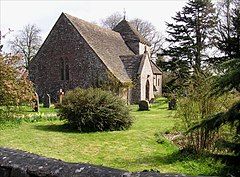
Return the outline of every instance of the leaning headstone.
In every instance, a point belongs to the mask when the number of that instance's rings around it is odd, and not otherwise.
[[[35,112],[39,112],[39,98],[37,92],[35,92],[34,98],[33,103],[34,101],[33,108]]]
[[[43,107],[50,108],[51,104],[50,94],[49,96],[49,94],[45,94],[44,98]]]
[[[149,110],[149,102],[147,100],[143,100],[139,102],[139,111],[142,111]]]
[[[61,88],[58,93],[58,98],[59,96],[58,101],[59,99],[59,104],[62,104],[62,100],[64,95],[64,93]]]

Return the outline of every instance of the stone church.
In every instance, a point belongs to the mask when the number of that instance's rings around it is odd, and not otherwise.
[[[129,22],[124,19],[112,30],[103,28],[67,14],[62,13],[55,24],[36,55],[30,63],[29,74],[32,81],[40,98],[43,98],[45,94],[50,94],[52,99],[56,102],[58,92],[61,88],[64,92],[77,87],[85,88],[94,87],[104,87],[116,92],[130,103],[137,103],[141,100],[150,100],[154,98],[154,94],[161,94],[162,88],[162,72],[150,58],[150,44]]]

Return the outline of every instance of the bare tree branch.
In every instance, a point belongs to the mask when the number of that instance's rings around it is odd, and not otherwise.
[[[16,54],[22,54],[24,61],[24,66],[27,70],[29,66],[29,63],[37,52],[40,47],[42,40],[40,34],[40,29],[35,25],[28,24],[28,25],[24,27],[12,41],[8,41],[11,46],[11,50]]]
[[[130,20],[130,22],[138,31],[138,32],[152,44],[151,49],[151,54],[152,56],[155,55],[160,52],[160,48],[161,49],[165,39],[162,34],[158,31],[157,31],[155,27],[151,22],[147,21],[137,18]],[[123,15],[122,15],[118,12],[116,12],[114,13],[105,19],[101,20],[101,25],[104,27],[112,29],[123,19]]]
[[[101,21],[101,25],[106,28],[112,29],[123,19],[123,15],[122,15],[118,12],[116,12],[114,13],[105,19],[102,19]]]

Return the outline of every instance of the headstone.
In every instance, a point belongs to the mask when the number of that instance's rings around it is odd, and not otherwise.
[[[58,93],[59,100],[59,104],[62,104],[62,100],[64,95],[64,93],[61,88]]]
[[[34,97],[33,103],[34,101],[33,105],[33,108],[35,112],[39,112],[39,98],[37,92],[35,92]]]
[[[168,109],[171,110],[175,110],[176,108],[176,99],[175,98],[171,98],[168,103]]]
[[[149,102],[147,100],[143,100],[139,102],[139,111],[142,111],[149,110]]]
[[[44,98],[43,107],[50,108],[51,104],[51,99],[49,94],[45,94]]]

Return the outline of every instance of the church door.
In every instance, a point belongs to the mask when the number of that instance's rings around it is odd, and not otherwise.
[[[146,89],[145,87],[146,93],[146,100],[150,101],[149,100],[150,98],[149,99],[150,95],[149,97],[150,85],[149,80],[147,80],[146,83]]]

